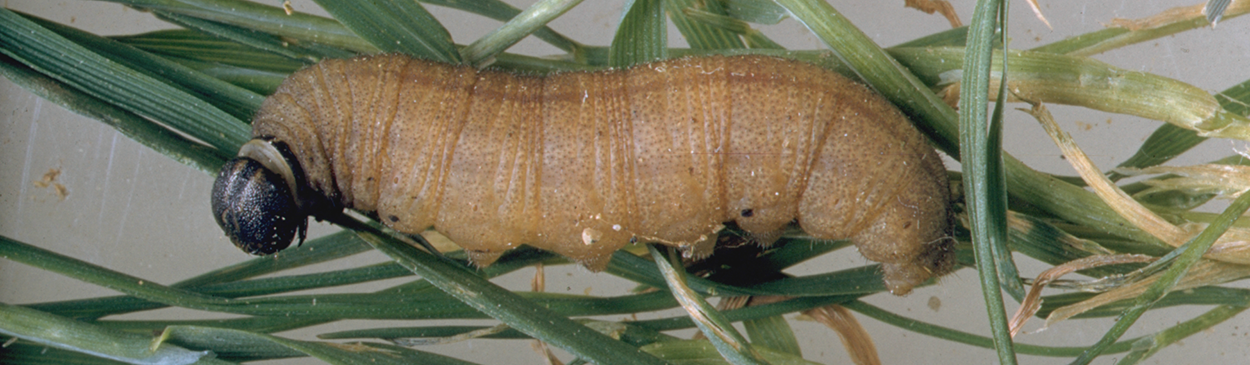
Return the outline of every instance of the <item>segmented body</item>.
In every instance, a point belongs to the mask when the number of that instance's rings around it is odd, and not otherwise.
[[[756,56],[683,58],[614,71],[564,73],[545,77],[527,76],[428,62],[391,54],[325,62],[293,74],[264,105],[254,121],[254,134],[287,142],[300,161],[311,188],[343,206],[373,213],[396,230],[416,233],[432,227],[466,249],[476,263],[487,265],[505,251],[522,243],[557,252],[596,270],[603,267],[612,253],[636,237],[706,252],[723,223],[732,221],[763,238],[797,219],[803,230],[817,238],[852,239],[865,257],[883,263],[887,285],[899,295],[927,278],[949,271],[953,261],[946,173],[939,156],[893,105],[861,85],[816,66],[783,59]]]

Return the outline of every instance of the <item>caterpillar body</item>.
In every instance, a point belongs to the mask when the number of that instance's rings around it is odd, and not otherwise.
[[[939,155],[897,109],[866,87],[819,67],[790,60],[757,56],[682,58],[617,70],[528,76],[429,62],[398,55],[381,55],[326,61],[292,74],[264,104],[252,122],[255,139],[219,175],[213,198],[215,216],[235,244],[252,253],[271,253],[287,246],[298,230],[302,237],[307,215],[347,208],[370,212],[395,230],[414,234],[432,227],[466,249],[474,263],[487,266],[506,251],[523,243],[562,254],[594,270],[602,269],[614,251],[634,240],[654,241],[708,254],[723,223],[732,222],[764,241],[795,221],[814,238],[851,239],[866,258],[882,263],[887,288],[901,296],[926,279],[949,272],[954,260],[946,174]]]

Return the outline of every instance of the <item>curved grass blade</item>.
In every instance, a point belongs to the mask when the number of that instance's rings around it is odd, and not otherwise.
[[[145,74],[112,61],[81,46],[6,9],[0,9],[0,51],[43,73],[75,87],[89,94],[137,114],[159,120],[222,151],[236,151],[251,136],[247,124],[196,97]]]
[[[224,363],[211,358],[207,351],[196,352],[172,345],[164,345],[154,344],[151,336],[134,334],[111,329],[37,311],[32,309],[0,303],[0,333],[49,346],[78,352],[123,362],[136,363],[186,364],[197,363]]]
[[[663,253],[653,244],[648,244],[648,249],[664,277],[667,285],[673,295],[694,321],[704,335],[724,359],[734,364],[767,364],[762,354],[741,336],[728,320],[685,284],[685,272],[676,268],[682,267],[680,258],[674,248],[666,248],[667,254]]]
[[[452,41],[450,33],[427,11],[415,1],[364,0],[360,1],[316,0],[319,5],[355,33],[383,52],[405,53],[420,58],[455,64],[461,63],[461,57]]]

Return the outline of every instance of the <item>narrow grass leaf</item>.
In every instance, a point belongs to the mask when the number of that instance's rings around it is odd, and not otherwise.
[[[664,361],[641,352],[636,348],[615,340],[541,307],[491,283],[460,266],[454,265],[405,243],[386,239],[369,232],[360,232],[361,237],[379,250],[449,294],[475,309],[493,317],[510,326],[554,346],[559,347],[579,357],[598,363],[608,363],[631,362],[660,364]],[[361,223],[355,223],[353,229],[371,229]]]
[[[563,14],[581,2],[581,0],[542,0],[532,5],[522,12],[509,20],[501,27],[496,29],[465,47],[460,53],[467,62],[480,68],[493,62],[493,57],[527,36],[541,29],[545,28],[546,24]]]
[[[0,9],[0,51],[51,77],[77,88],[88,94],[119,106],[131,112],[161,121],[222,151],[235,151],[251,136],[247,124],[195,96],[148,75],[110,60],[6,9]]]
[[[255,258],[236,264],[228,266],[178,282],[170,287],[187,289],[216,284],[223,284],[289,269],[310,265],[356,254],[370,249],[370,247],[350,232],[340,232],[307,241],[301,246],[284,250],[281,254]],[[28,305],[32,308],[73,318],[91,319],[111,315],[164,307],[164,304],[129,296],[114,296]]]
[[[705,340],[673,340],[654,343],[644,346],[643,350],[661,357],[673,364],[704,365],[717,365],[721,364],[730,365],[738,365],[742,363],[722,358],[714,345]],[[798,356],[772,351],[768,349],[759,349],[762,359],[769,364],[780,365],[814,365],[818,363],[805,360]]]
[[[180,88],[234,116],[245,121],[258,110],[265,96],[263,96],[212,77],[180,64],[114,40],[108,39],[55,23],[36,18],[30,18],[38,24],[88,49],[128,68],[145,73],[149,77]]]
[[[703,10],[696,10],[688,9],[682,13],[691,21],[697,22],[729,32],[741,38],[740,43],[744,42],[747,48],[756,49],[775,49],[780,50],[785,48],[768,38],[761,32],[752,28],[748,23],[723,14],[714,13]]]
[[[783,316],[772,316],[742,321],[744,328],[752,343],[757,347],[770,349],[779,352],[799,357],[803,356],[795,332]]]
[[[690,16],[687,12],[696,11],[706,12],[710,14],[723,15],[727,13],[723,4],[715,1],[677,0],[665,0],[664,5],[667,10],[669,17],[679,31],[685,38],[692,49],[737,49],[746,46],[736,33],[698,21]]]
[[[450,33],[427,11],[417,1],[397,1],[375,0],[353,1],[331,0],[315,0],[320,6],[355,33],[383,52],[402,53],[425,59],[455,64],[461,63],[461,56],[452,41]]]
[[[311,64],[326,58],[348,58],[356,53],[333,47],[323,46],[313,43],[306,45],[299,42],[284,41],[280,38],[266,33],[240,27],[179,14],[155,10],[154,15],[161,19],[220,38],[228,40],[272,54],[298,61],[302,64]]]
[[[666,283],[672,294],[680,303],[704,335],[722,356],[728,361],[734,364],[763,364],[767,363],[762,356],[732,325],[724,316],[685,284],[685,274],[684,269],[679,269],[681,260],[674,248],[666,247],[667,255],[653,244],[649,244],[648,249],[664,277]]]
[[[187,326],[173,326],[164,331],[162,339],[170,342],[189,343],[217,346],[225,346],[229,350],[249,349],[254,351],[262,348],[267,351],[273,352],[277,346],[288,348],[332,364],[360,364],[364,365],[383,364],[411,364],[415,363],[441,365],[468,365],[472,363],[440,355],[388,345],[360,343],[345,344],[326,342],[293,340],[275,336],[228,329]]]
[[[1199,316],[1157,333],[1151,336],[1144,336],[1133,342],[1133,350],[1118,361],[1116,365],[1128,365],[1137,364],[1148,358],[1165,347],[1229,319],[1246,310],[1245,306],[1221,305]]]
[[[112,104],[89,95],[35,71],[6,56],[0,55],[0,75],[23,87],[36,95],[81,115],[97,120],[115,129],[127,137],[161,154],[206,173],[215,173],[229,157],[214,149],[195,143],[164,127],[132,113],[118,108]]]
[[[729,0],[725,2],[727,14],[737,19],[752,23],[761,24],[776,24],[789,16],[788,11],[773,1],[763,0]]]
[[[1003,364],[1016,364],[1016,359],[1004,309],[998,268],[996,251],[1006,250],[1006,198],[1001,153],[1001,120],[991,120],[987,114],[988,97],[990,84],[992,44],[1004,4],[994,0],[980,0],[977,6],[970,25],[968,46],[965,51],[959,106],[960,142],[966,200],[978,274],[999,360]]]
[[[113,37],[113,39],[146,51],[173,59],[184,59],[216,64],[229,65],[253,70],[287,74],[312,64],[306,61],[282,56],[254,46],[187,29],[177,29],[150,32],[141,34]]]
[[[233,25],[282,37],[322,44],[361,53],[377,53],[379,49],[355,34],[336,20],[297,12],[288,15],[283,8],[245,0],[101,0],[133,6],[142,9],[158,10]]]
[[[44,345],[78,352],[129,363],[191,364],[200,361],[215,363],[207,351],[191,351],[178,346],[154,344],[151,336],[128,333],[82,322],[18,306],[0,303],[0,334],[12,336]]]
[[[467,1],[447,0],[424,0],[423,3],[457,9],[488,17],[496,20],[507,21],[517,16],[521,11],[513,6],[498,0]],[[544,26],[533,32],[534,36],[564,51],[574,55],[574,59],[578,59],[581,49],[585,47],[577,42]]]
[[[662,0],[631,0],[626,6],[626,11],[615,34],[608,52],[608,65],[617,68],[623,68],[638,64],[651,62],[668,58],[667,50],[667,25]]]

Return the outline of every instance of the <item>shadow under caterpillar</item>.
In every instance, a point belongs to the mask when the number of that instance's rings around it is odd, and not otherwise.
[[[710,254],[717,230],[730,220],[766,244],[795,219],[806,233],[825,240],[849,238],[866,258],[882,263],[887,289],[900,296],[927,279],[949,272],[955,262],[946,172],[939,155],[893,105],[864,86],[817,66],[778,58],[755,56],[684,58],[601,72],[571,72],[542,77],[478,70],[391,54],[323,62],[292,74],[264,104],[252,122],[254,139],[221,171],[213,188],[213,212],[234,244],[253,254],[270,254],[288,246],[298,231],[302,241],[306,217],[351,208],[372,213],[399,232],[417,233],[432,227],[463,247],[476,265],[489,265],[505,251],[523,244],[557,252],[597,271],[606,265],[611,253],[637,238]]]

